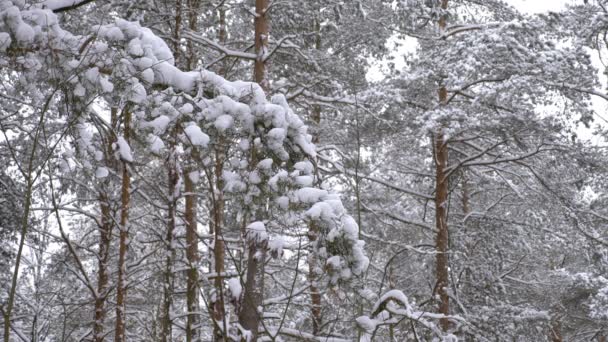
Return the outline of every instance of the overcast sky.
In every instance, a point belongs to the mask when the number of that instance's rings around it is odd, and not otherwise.
[[[523,12],[535,13],[539,13],[549,11],[558,11],[564,8],[565,4],[573,4],[577,2],[582,2],[582,0],[506,0],[518,9]]]

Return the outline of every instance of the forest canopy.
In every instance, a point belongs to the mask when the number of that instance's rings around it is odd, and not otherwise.
[[[4,342],[141,341],[316,341],[320,342],[423,341],[606,341],[608,337],[608,185],[606,59],[608,44],[608,1],[576,0],[533,15],[511,0],[208,0],[0,0],[0,307]]]

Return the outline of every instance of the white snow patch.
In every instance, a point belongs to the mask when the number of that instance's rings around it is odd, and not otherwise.
[[[221,115],[215,119],[214,125],[217,130],[221,132],[223,132],[227,130],[232,127],[234,120],[232,116],[228,115]]]
[[[298,201],[304,203],[316,203],[322,200],[326,196],[328,195],[328,191],[324,190],[310,187],[307,187],[296,190],[295,194]]]
[[[192,144],[198,146],[203,147],[207,147],[208,144],[210,139],[209,136],[201,131],[200,127],[195,124],[194,124],[187,126],[184,130],[184,131],[188,137],[188,138]]]
[[[257,164],[257,168],[261,169],[262,170],[267,170],[271,169],[273,162],[274,161],[270,158],[266,158],[268,159],[264,159]]]
[[[285,242],[284,238],[280,236],[275,237],[269,241],[269,245],[268,246],[270,250],[272,256],[276,258],[281,258],[283,255],[283,248],[285,244]]]
[[[165,132],[166,128],[170,122],[170,118],[164,115],[162,115],[149,122],[144,123],[142,126],[147,127],[153,128],[155,134],[161,134]]]
[[[268,240],[268,235],[266,231],[265,225],[262,221],[257,221],[250,224],[246,227],[246,231],[247,239],[252,242],[260,242]]]
[[[149,134],[147,139],[148,145],[149,150],[153,152],[154,153],[160,153],[165,147],[164,142],[157,136],[153,134]]]
[[[122,159],[128,162],[133,162],[133,158],[130,146],[124,138],[125,137],[119,136],[117,140],[118,150],[119,154]]]
[[[199,182],[200,178],[200,174],[199,171],[193,171],[189,173],[188,176],[191,182],[195,184]]]
[[[242,290],[242,286],[240,282],[240,280],[237,276],[237,278],[230,278],[228,281],[228,287],[230,292],[230,296],[232,300],[238,301],[241,295]]]
[[[95,176],[97,178],[106,178],[109,174],[109,172],[107,168],[105,167],[99,167],[96,169]]]

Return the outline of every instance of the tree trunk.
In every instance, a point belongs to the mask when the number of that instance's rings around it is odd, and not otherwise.
[[[110,246],[112,238],[112,232],[114,225],[110,201],[107,190],[111,182],[107,180],[103,182],[102,187],[99,193],[99,199],[101,215],[101,221],[99,247],[99,253],[97,279],[97,294],[95,299],[94,310],[93,342],[103,342],[105,339],[104,325],[107,314],[105,304],[106,304],[109,278],[108,271],[108,264],[110,252]],[[117,128],[118,117],[116,108],[111,108],[111,122],[110,131],[107,137],[107,144],[105,154],[106,166],[115,170],[112,145],[117,140],[113,130]]]
[[[165,239],[165,266],[163,278],[163,294],[159,341],[164,342],[170,342],[172,339],[172,325],[171,310],[173,299],[173,261],[175,258],[174,242],[173,241],[176,222],[175,221],[175,214],[179,189],[176,189],[179,178],[175,145],[176,143],[176,129],[171,132],[171,140],[167,162],[168,178],[168,188],[167,229]],[[172,51],[174,58],[175,65],[178,65],[181,56],[180,43],[180,33],[182,22],[182,0],[175,0],[175,16],[173,38],[173,46]]]
[[[214,284],[215,296],[213,304],[213,317],[216,324],[214,326],[214,341],[220,341],[225,340],[224,332],[228,329],[228,322],[226,322],[226,316],[223,274],[225,270],[225,245],[223,237],[224,211],[224,198],[223,193],[224,183],[222,178],[225,156],[224,145],[227,141],[220,134],[217,138],[217,142],[214,147],[215,158],[213,174],[213,178],[211,186],[212,192],[212,206],[210,216],[212,219],[212,224],[214,239],[213,249],[214,257],[214,270],[217,275],[214,280]],[[226,27],[226,11],[224,5],[220,4],[218,7],[218,40],[220,44],[225,45],[227,36]],[[218,74],[224,76],[226,72],[226,64],[222,61],[219,65]]]
[[[186,255],[188,266],[187,277],[186,300],[187,309],[186,328],[186,342],[191,342],[200,340],[198,327],[199,321],[198,317],[199,305],[199,283],[198,272],[199,258],[198,247],[196,186],[189,176],[194,168],[186,167],[183,174],[184,181],[186,241]],[[198,15],[200,0],[187,0],[189,14],[188,19],[189,30],[197,31]],[[188,39],[186,61],[188,70],[192,70],[196,66],[197,60],[192,42]],[[195,155],[196,151],[192,150],[193,159],[197,159]]]
[[[216,159],[215,160],[215,168],[214,172],[215,178],[212,213],[214,232],[214,244],[213,248],[214,254],[214,269],[217,275],[214,281],[215,290],[217,295],[214,304],[214,320],[222,326],[215,325],[214,330],[215,341],[219,341],[224,339],[222,331],[226,331],[227,327],[225,308],[223,274],[225,267],[224,253],[225,248],[222,229],[224,220],[224,204],[223,191],[224,183],[222,179],[223,165],[225,157],[223,149],[224,139],[219,138],[215,148]]]
[[[437,231],[436,242],[436,292],[439,296],[439,313],[445,315],[449,315],[449,301],[448,290],[449,284],[448,261],[448,243],[447,206],[449,187],[446,171],[448,160],[448,146],[442,128],[439,128],[435,134],[434,139],[434,144],[436,175],[435,204],[436,218],[435,222]],[[447,91],[446,87],[442,85],[438,91],[440,105],[447,105]],[[441,328],[445,331],[449,330],[449,320],[443,317],[440,321]],[[446,26],[446,18],[442,15],[438,23],[440,31],[444,30]],[[442,0],[441,7],[443,10],[447,9],[448,0]]]
[[[197,332],[199,304],[198,299],[198,272],[197,267],[199,262],[198,245],[197,225],[196,214],[197,208],[196,193],[196,186],[189,176],[193,169],[187,168],[184,174],[185,197],[186,242],[187,246],[186,254],[188,263],[187,284],[187,310],[188,312],[186,326],[186,341],[191,342],[199,339]]]
[[[163,292],[163,311],[161,332],[160,339],[163,342],[168,342],[172,340],[172,328],[171,311],[173,295],[173,263],[175,258],[174,239],[174,233],[176,225],[176,212],[177,200],[179,196],[179,189],[176,188],[179,180],[179,176],[175,146],[175,141],[173,141],[167,162],[168,170],[168,193],[167,231],[165,241],[166,246],[165,268]]]
[[[257,341],[258,330],[261,320],[261,314],[257,308],[262,306],[264,285],[264,263],[266,256],[267,241],[262,242],[250,242],[249,247],[247,263],[247,271],[245,289],[242,306],[239,316],[239,322],[243,328],[251,332],[251,341]]]
[[[180,34],[182,18],[182,0],[175,0],[175,23],[173,35],[173,49],[174,62],[177,67],[179,58],[181,54],[180,45]]]
[[[256,8],[256,16],[254,21],[255,29],[255,52],[257,56],[254,65],[254,81],[260,85],[266,92],[269,86],[266,73],[265,55],[267,51],[268,46],[269,24],[267,16],[268,0],[255,0]]]
[[[126,308],[127,286],[126,253],[127,255],[129,234],[128,231],[128,220],[130,201],[130,176],[127,162],[123,161],[121,193],[120,229],[119,240],[118,280],[117,284],[116,315],[115,342],[122,342],[126,341],[125,330]],[[124,110],[124,139],[128,144],[130,140],[130,126],[131,114],[129,110]]]
[[[261,306],[263,301],[264,279],[264,264],[266,253],[267,241],[258,242],[252,241],[248,243],[248,252],[246,282],[241,309],[239,316],[239,322],[243,328],[251,332],[251,340],[256,342],[258,334],[258,330],[261,320],[261,314],[257,309]],[[266,11],[268,7],[268,0],[256,0],[256,16],[254,21],[255,27],[255,50],[257,57],[254,64],[254,81],[260,85],[264,91],[268,91],[268,81],[266,78],[266,69],[264,57],[267,49],[269,29],[268,20]],[[255,150],[252,147],[252,155],[249,165],[256,165],[257,158]],[[257,219],[261,219],[259,212]]]
[[[449,315],[448,276],[448,235],[447,216],[448,182],[445,171],[447,165],[448,153],[447,144],[444,140],[443,130],[439,130],[436,134],[434,139],[435,147],[436,181],[435,201],[436,213],[436,227],[437,231],[436,242],[436,248],[437,252],[436,259],[436,275],[437,281],[436,286],[436,290],[439,295],[440,304],[438,312],[445,315]],[[440,322],[444,331],[448,331],[448,319],[442,318]]]
[[[197,31],[198,15],[200,0],[187,0],[188,12],[188,19],[189,29],[192,31]],[[186,64],[187,70],[191,70],[195,68],[197,63],[197,59],[195,54],[193,45],[191,39],[187,40],[187,45]]]
[[[222,2],[218,8],[219,21],[218,26],[218,40],[221,45],[224,46],[226,45],[227,34],[226,27],[226,10]],[[227,70],[225,61],[220,61],[220,68],[218,72],[219,75],[226,77]]]
[[[310,251],[308,263],[309,265],[309,272],[308,276],[310,284],[311,311],[312,329],[313,335],[317,335],[320,331],[322,323],[321,308],[322,310],[321,301],[321,295],[319,289],[316,285],[317,274],[316,274],[315,270],[317,263],[317,257],[314,251]],[[314,223],[310,223],[309,228],[308,237],[311,245],[314,245],[318,237],[319,232],[318,228]]]
[[[316,278],[318,277],[315,271],[317,263],[317,256],[313,250],[311,250],[308,260],[309,268],[309,272],[308,276],[310,284],[311,312],[312,328],[313,335],[317,335],[320,331],[320,327],[322,326],[322,314],[321,295],[319,289],[316,285]],[[314,246],[319,234],[319,228],[313,223],[309,223],[309,229],[308,236],[311,246]],[[321,111],[319,106],[315,105],[312,112],[311,118],[318,128],[320,123],[320,119]],[[318,129],[313,136],[313,143],[318,143],[319,141]]]
[[[101,213],[101,222],[99,248],[98,270],[97,289],[97,295],[95,299],[94,314],[93,342],[104,342],[104,324],[106,316],[106,310],[105,305],[107,296],[108,280],[108,274],[107,265],[109,257],[109,253],[113,223],[111,215],[112,215],[108,195],[102,190],[99,197]]]
[[[261,320],[261,314],[258,310],[262,305],[263,302],[265,262],[267,246],[267,241],[259,241],[247,238],[246,226],[248,223],[248,217],[254,216],[257,222],[265,215],[260,209],[257,209],[253,216],[249,212],[244,220],[242,232],[243,238],[247,241],[248,251],[246,281],[241,307],[239,314],[239,324],[246,330],[250,331],[251,335],[251,341],[257,341],[258,330]],[[254,167],[257,163],[258,157],[254,148],[252,148],[249,166]],[[248,342],[249,340],[242,339]]]
[[[317,276],[314,270],[315,270],[317,263],[317,256],[313,250],[311,250],[308,261],[309,265],[309,272],[308,277],[310,284],[311,312],[312,330],[313,335],[319,334],[322,323],[322,314],[321,295],[319,289],[316,285],[316,280]],[[321,107],[318,105],[312,105],[311,120],[315,124],[315,129],[312,137],[312,141],[314,144],[318,144],[320,140]],[[315,17],[313,24],[315,33],[315,49],[320,50],[321,46],[320,24],[319,19]],[[312,223],[309,226],[308,236],[311,246],[314,246],[319,234],[318,227]]]
[[[559,321],[552,321],[551,324],[550,338],[552,342],[563,342],[563,338],[561,332],[561,325]]]

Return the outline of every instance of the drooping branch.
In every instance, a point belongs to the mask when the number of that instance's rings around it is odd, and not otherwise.
[[[88,4],[93,2],[97,0],[48,0],[44,2],[43,1],[43,5],[50,9],[55,13],[60,13],[65,12],[76,9],[87,4]]]

